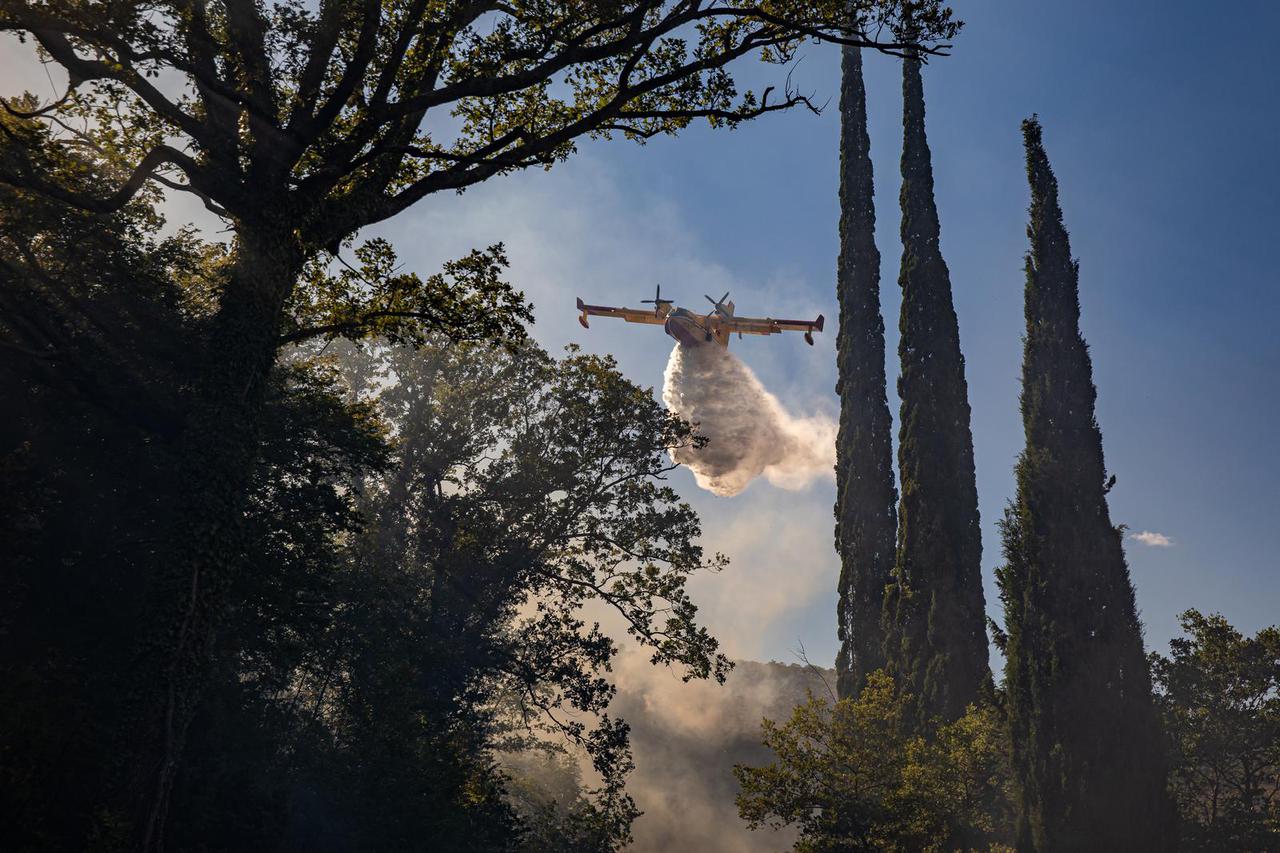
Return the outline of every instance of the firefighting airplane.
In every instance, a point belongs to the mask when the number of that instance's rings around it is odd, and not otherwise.
[[[729,295],[728,291],[718,300],[705,297],[714,307],[710,313],[698,314],[688,309],[675,307],[673,301],[661,298],[659,285],[653,300],[642,300],[642,304],[654,304],[653,310],[610,307],[585,304],[580,297],[575,304],[580,312],[579,321],[584,328],[589,328],[588,316],[617,317],[631,323],[662,325],[666,334],[675,339],[681,346],[694,347],[714,343],[727,348],[730,336],[736,332],[740,337],[744,334],[769,335],[786,331],[803,331],[806,343],[813,345],[813,331],[823,331],[824,318],[821,314],[813,321],[739,317],[734,315],[734,302],[725,302]]]

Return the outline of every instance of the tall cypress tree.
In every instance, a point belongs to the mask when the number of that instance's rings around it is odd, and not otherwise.
[[[916,698],[918,722],[927,723],[931,718],[956,719],[990,679],[980,567],[981,541],[967,388],[948,271],[939,248],[939,223],[934,200],[930,150],[927,145],[920,60],[912,54],[903,62],[904,124],[901,201],[903,254],[899,282],[903,290],[899,351],[901,370],[898,386],[901,403],[899,458],[901,494],[895,575],[884,604],[891,629],[886,651],[898,681]]]
[[[1167,850],[1171,845],[1171,813],[1165,790],[1165,767],[1133,592],[1123,552],[1121,532],[1109,520],[1101,437],[1096,418],[1090,354],[1079,330],[1078,266],[1072,256],[1058,201],[1057,184],[1042,146],[1040,125],[1034,118],[1023,123],[1031,201],[1025,292],[1026,330],[1021,404],[1026,445],[1016,468],[1017,496],[1003,522],[1005,561],[998,574],[1007,630],[1006,680],[1020,811],[1020,847],[1041,851],[1108,850]]]
[[[897,495],[894,481],[891,438],[892,421],[886,398],[884,323],[880,307],[879,271],[880,257],[874,239],[875,219],[873,177],[860,49],[845,47],[842,61],[840,169],[840,251],[837,274],[840,324],[837,340],[838,382],[841,409],[837,446],[836,547],[842,563],[839,584],[838,627],[841,646],[837,662],[839,696],[849,697],[858,693],[866,675],[884,665],[884,634],[881,615],[884,592],[891,579],[895,548]]]

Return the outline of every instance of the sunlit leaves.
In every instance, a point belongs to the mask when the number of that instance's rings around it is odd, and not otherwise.
[[[752,827],[794,825],[801,833],[795,850],[807,853],[838,851],[1007,850],[1011,820],[1010,782],[1003,726],[996,708],[972,705],[956,722],[939,726],[929,739],[913,732],[910,698],[895,688],[892,679],[881,670],[871,673],[859,697],[832,702],[811,696],[785,723],[764,720],[763,741],[776,757],[772,764],[759,768],[738,766],[734,771],[742,787],[737,801],[740,813]]]
[[[295,342],[315,337],[356,339],[379,338],[393,344],[422,345],[434,334],[455,342],[482,341],[515,345],[525,338],[524,324],[532,321],[531,308],[503,277],[508,261],[501,243],[446,263],[441,271],[424,278],[403,270],[391,245],[383,239],[372,239],[355,248],[355,265],[326,255],[310,263],[294,291],[284,341]]]

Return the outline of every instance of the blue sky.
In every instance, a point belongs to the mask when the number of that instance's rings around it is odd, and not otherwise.
[[[1092,347],[1107,465],[1119,477],[1110,499],[1114,521],[1170,537],[1171,547],[1126,542],[1149,645],[1165,650],[1183,608],[1216,609],[1247,631],[1276,621],[1280,601],[1273,519],[1280,513],[1280,454],[1271,438],[1280,405],[1274,366],[1280,358],[1280,293],[1273,254],[1280,225],[1278,63],[1266,40],[1280,23],[1280,6],[1263,2],[1230,3],[1230,21],[1209,21],[1202,3],[1002,2],[954,4],[967,24],[952,53],[926,68],[926,96],[945,257],[950,265],[970,388],[984,536],[988,608],[999,616],[992,576],[1000,556],[995,522],[1013,489],[1012,468],[1022,440],[1017,401],[1020,360],[1022,262],[1027,198],[1019,120],[1040,114],[1080,269],[1083,328]],[[650,328],[597,323],[586,333],[573,323],[573,296],[628,305],[650,295],[653,283],[689,304],[732,288],[740,312],[835,316],[838,55],[831,46],[810,46],[793,79],[829,106],[825,113],[770,116],[731,133],[695,128],[677,140],[586,145],[575,161],[546,173],[527,173],[452,199],[430,200],[385,229],[409,255],[431,262],[471,245],[506,238],[512,251],[513,277],[537,303],[537,336],[552,349],[571,341],[617,355],[625,371],[642,385],[659,386],[671,342]],[[817,663],[835,655],[835,559],[831,549],[832,484],[824,482],[803,493],[783,492],[761,481],[737,498],[712,498],[681,473],[676,485],[705,515],[708,542],[735,560],[728,572],[694,584],[707,620],[733,653],[791,661],[800,642]],[[866,65],[891,378],[896,376],[900,68],[891,57],[870,56]],[[793,337],[734,341],[734,349],[790,407],[802,413],[834,410],[833,325],[812,350]],[[745,67],[741,80],[769,80],[768,73]]]
[[[1240,0],[1212,8],[1192,2],[961,2],[953,4],[966,25],[950,55],[926,68],[925,87],[944,253],[951,270],[970,390],[984,537],[988,609],[999,617],[992,577],[1000,556],[995,522],[1013,489],[1012,467],[1023,440],[1017,407],[1026,208],[1019,121],[1039,113],[1081,272],[1082,326],[1092,347],[1107,465],[1119,478],[1110,500],[1114,521],[1170,537],[1171,547],[1126,542],[1149,646],[1164,650],[1185,607],[1220,611],[1245,631],[1276,622],[1280,604],[1275,518],[1280,514],[1280,454],[1270,437],[1280,411],[1280,386],[1272,369],[1280,360],[1280,291],[1273,254],[1279,233],[1280,65],[1268,40],[1280,26],[1280,4]],[[770,116],[731,132],[694,128],[675,141],[589,143],[565,166],[503,178],[463,194],[434,197],[376,230],[393,238],[407,265],[427,273],[475,246],[506,240],[513,264],[511,279],[529,293],[537,308],[536,336],[552,351],[574,341],[591,351],[614,353],[628,376],[659,389],[671,342],[652,328],[597,322],[586,332],[575,323],[573,299],[633,304],[662,282],[664,294],[690,304],[731,289],[740,313],[829,317],[830,324],[811,349],[794,336],[734,340],[733,348],[794,413],[835,413],[834,380],[838,51],[829,45],[809,45],[792,79],[829,108],[819,117],[801,112]],[[704,617],[732,655],[793,661],[800,644],[818,664],[834,659],[836,560],[832,548],[833,483],[824,481],[803,492],[784,492],[760,480],[738,498],[715,498],[679,471],[673,482],[703,514],[707,545],[734,560],[728,571],[692,583]],[[866,62],[891,389],[896,374],[900,73],[896,59],[870,55]],[[50,81],[6,42],[0,66],[12,86],[44,91]],[[738,78],[761,85],[780,81],[783,71],[746,65]],[[180,202],[170,216],[201,218],[198,207]]]

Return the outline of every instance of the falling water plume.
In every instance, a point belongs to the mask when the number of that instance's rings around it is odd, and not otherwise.
[[[691,347],[675,346],[665,372],[663,399],[669,410],[696,425],[710,441],[702,449],[678,448],[672,451],[673,460],[690,468],[699,486],[721,496],[737,495],[755,478],[762,475],[773,485],[790,490],[804,489],[820,476],[834,476],[836,424],[826,416],[796,417],[787,412],[777,398],[766,390],[751,370],[727,349],[713,345]]]

